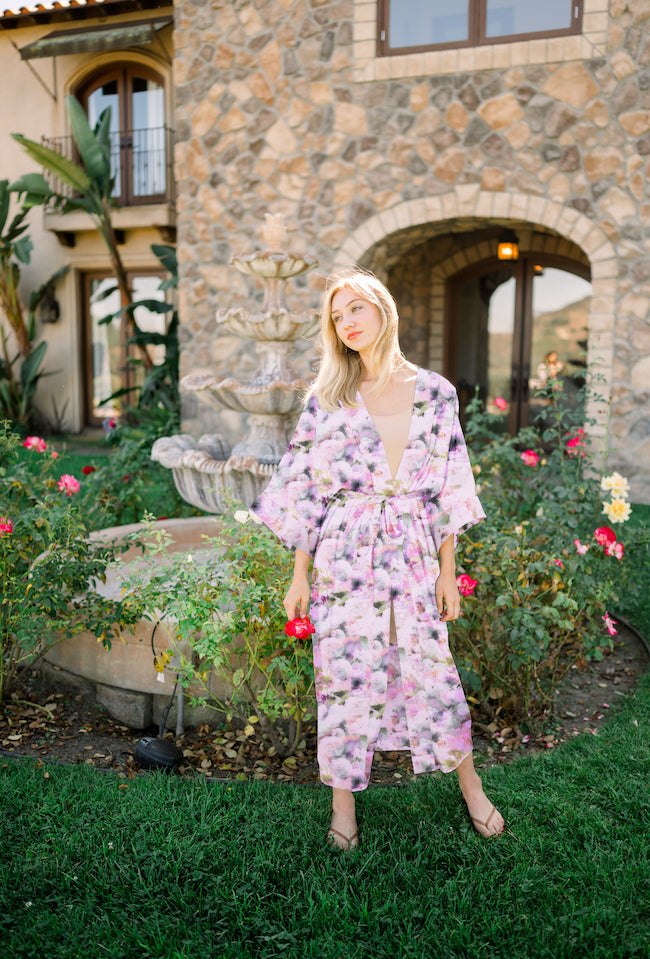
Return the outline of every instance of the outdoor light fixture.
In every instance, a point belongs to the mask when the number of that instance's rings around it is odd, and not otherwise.
[[[60,315],[60,307],[51,288],[45,294],[41,300],[39,306],[39,317],[41,322],[49,324],[58,322]]]
[[[517,260],[519,255],[518,239],[515,233],[511,230],[507,230],[499,236],[498,243],[498,249],[497,254],[499,260]]]

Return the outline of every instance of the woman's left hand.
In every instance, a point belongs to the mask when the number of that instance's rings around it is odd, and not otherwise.
[[[448,622],[457,619],[460,615],[460,595],[454,573],[441,572],[436,582],[435,589],[436,601],[439,614],[442,621]]]

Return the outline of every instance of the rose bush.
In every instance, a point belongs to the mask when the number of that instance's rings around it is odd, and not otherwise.
[[[0,702],[5,698],[22,671],[31,666],[51,647],[66,637],[87,629],[109,648],[114,626],[128,625],[133,621],[123,603],[102,598],[88,586],[104,577],[108,565],[115,557],[118,549],[90,540],[87,526],[75,500],[80,483],[69,474],[59,475],[56,451],[49,450],[43,438],[30,437],[22,444],[28,452],[26,458],[20,454],[21,443],[6,421],[0,428],[0,580],[2,587],[0,602]]]
[[[480,715],[491,722],[497,715],[507,723],[535,725],[536,720],[552,711],[554,692],[559,681],[573,665],[600,658],[611,648],[616,625],[610,614],[626,570],[629,548],[648,541],[647,531],[637,529],[621,542],[611,526],[601,526],[603,511],[613,525],[623,524],[630,514],[627,480],[617,474],[601,478],[590,451],[588,429],[580,425],[581,409],[567,410],[559,391],[547,391],[543,429],[526,428],[515,438],[502,434],[498,414],[485,411],[477,399],[469,404],[466,434],[487,519],[458,540],[459,570],[474,577],[478,584],[463,602],[463,615],[453,628],[452,645],[461,676]],[[604,495],[613,497],[603,504]]]
[[[204,695],[190,694],[191,703],[211,706],[225,714],[229,722],[235,716],[249,736],[258,731],[280,756],[290,756],[300,745],[304,722],[315,715],[311,643],[307,626],[296,628],[290,637],[286,632],[282,601],[292,577],[293,563],[292,553],[246,510],[238,509],[221,518],[219,536],[206,539],[201,555],[171,553],[169,535],[152,521],[147,522],[145,558],[125,584],[126,593],[143,618],[163,622],[174,640],[174,646],[157,654],[155,666],[179,671],[184,688],[203,686]],[[211,681],[213,672],[226,691],[225,699],[216,696]],[[182,640],[191,643],[193,657],[184,657],[179,647]]]

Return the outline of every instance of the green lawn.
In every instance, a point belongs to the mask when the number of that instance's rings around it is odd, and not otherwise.
[[[39,766],[29,760],[0,761],[0,884],[5,907],[0,915],[0,938],[5,956],[72,959],[163,957],[167,959],[306,957],[315,959],[493,957],[500,959],[611,959],[648,956],[650,853],[648,771],[650,764],[650,676],[646,676],[636,694],[628,696],[598,736],[584,735],[556,750],[482,773],[488,789],[508,818],[509,832],[497,841],[484,841],[472,831],[460,801],[455,777],[424,777],[404,787],[374,787],[359,797],[362,848],[354,855],[337,854],[325,846],[329,793],[326,789],[261,783],[218,784],[150,774],[128,782],[86,767]]]

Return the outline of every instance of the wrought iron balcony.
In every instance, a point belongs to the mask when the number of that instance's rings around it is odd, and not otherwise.
[[[132,130],[116,131],[110,134],[111,148],[111,170],[115,180],[112,198],[121,206],[161,203],[175,204],[175,186],[173,168],[174,131],[165,126]],[[79,162],[79,154],[72,136],[57,138],[43,138],[44,145],[75,162]],[[73,196],[75,191],[51,174],[48,179],[52,189],[66,196]]]

